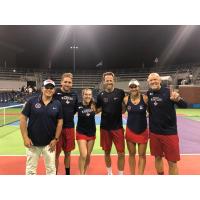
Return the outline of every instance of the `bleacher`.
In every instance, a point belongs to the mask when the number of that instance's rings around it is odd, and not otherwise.
[[[158,72],[162,76],[171,76],[173,80],[173,84],[177,84],[177,79],[180,77],[188,76],[188,70],[193,73],[193,84],[200,84],[200,64],[185,64],[181,65],[174,65],[162,67],[162,66],[151,68],[138,68],[106,69],[97,69],[77,70],[77,72],[72,74],[74,78],[73,83],[73,88],[78,94],[79,98],[81,98],[81,90],[84,88],[92,88],[95,97],[101,88],[102,74],[107,71],[113,71],[117,78],[117,83],[123,83],[127,84],[132,78],[136,78],[140,81],[141,87],[144,90],[148,88],[147,82],[146,81],[149,73],[154,72]],[[50,78],[55,81],[57,87],[61,86],[60,85],[60,79],[62,74],[66,72],[66,70],[61,70],[51,71],[43,69],[34,69],[34,70],[26,68],[25,70],[21,69],[17,69],[17,71],[13,71],[13,69],[0,69],[0,80],[6,80],[27,81],[29,77],[34,78],[37,83],[37,87],[40,88],[44,79]],[[4,89],[0,87],[1,92],[0,93],[0,103],[6,103],[18,101],[19,102],[23,102],[27,100],[28,96],[12,90],[11,87],[9,92],[1,91]]]
[[[5,92],[0,92],[0,107],[3,107],[17,104],[22,103],[24,103],[29,99],[34,96],[38,95],[38,93],[29,94],[20,92],[18,91],[3,91]]]

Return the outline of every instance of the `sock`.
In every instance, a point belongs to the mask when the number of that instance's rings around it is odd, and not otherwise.
[[[124,171],[118,171],[118,175],[123,175],[124,173]]]
[[[164,175],[164,172],[159,172],[156,174],[160,175]]]
[[[70,168],[65,168],[66,174],[66,175],[70,175]]]
[[[112,167],[107,167],[107,173],[110,175],[112,175]]]

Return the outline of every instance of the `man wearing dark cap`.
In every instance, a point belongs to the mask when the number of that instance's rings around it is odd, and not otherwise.
[[[57,100],[52,99],[55,92],[55,84],[52,80],[48,79],[43,82],[42,93],[39,97],[34,97],[29,100],[26,104],[20,116],[20,126],[21,132],[24,142],[25,147],[27,147],[26,175],[35,175],[37,170],[38,160],[41,154],[44,156],[45,163],[46,169],[46,175],[56,175],[55,158],[55,148],[62,129],[63,120],[61,103]],[[27,119],[28,121],[28,127],[27,124]]]

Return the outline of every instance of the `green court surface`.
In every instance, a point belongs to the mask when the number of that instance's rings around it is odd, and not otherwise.
[[[19,128],[20,127],[11,126],[7,125],[9,126],[1,127],[0,128],[0,155],[25,155],[25,149]],[[93,151],[93,154],[102,154],[103,152],[100,146],[100,142],[99,135],[100,137],[99,128],[101,126],[97,125],[97,131],[95,143]],[[77,143],[74,151],[72,151],[72,154],[79,154],[78,147]],[[114,154],[116,153],[114,145],[113,144],[112,153]],[[149,147],[147,150],[147,154],[149,151]],[[127,148],[126,151],[127,153]]]
[[[19,126],[16,126],[8,125],[6,126],[0,127],[0,155],[25,155],[25,148],[23,144],[23,140],[22,140],[19,128]],[[184,117],[189,118],[200,121],[200,109],[177,109],[177,114]],[[99,125],[97,125],[97,131],[95,145],[93,150],[93,154],[103,154],[103,152],[100,146],[99,135],[100,135],[99,130]],[[72,153],[74,154],[78,154],[79,153],[77,144],[76,146],[76,148]],[[114,154],[116,153],[114,145],[113,144],[112,153]],[[147,149],[147,153],[149,153],[149,146]],[[127,154],[127,150],[126,148],[126,152]]]
[[[0,109],[0,126],[5,125],[3,124],[8,124],[19,120],[19,115],[21,111],[22,106],[20,105],[21,106],[14,108],[16,107],[12,108],[13,107],[9,108],[5,108],[7,109],[1,108]]]
[[[200,121],[200,109],[176,109],[177,116],[178,115],[183,116],[187,118],[195,120]]]

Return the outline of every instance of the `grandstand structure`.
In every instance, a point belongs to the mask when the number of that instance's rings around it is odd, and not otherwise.
[[[107,69],[103,69],[99,68],[83,70],[77,70],[74,74],[74,79],[73,88],[78,94],[80,98],[82,88],[89,88],[93,89],[94,98],[102,87],[101,83],[102,75],[105,71],[110,71],[114,72],[117,78],[116,86],[127,91],[128,89],[128,83],[130,79],[135,78],[140,82],[141,86],[141,90],[145,92],[148,88],[147,83],[147,78],[149,73],[154,72],[158,72],[163,78],[168,77],[172,79],[163,79],[165,84],[169,84],[178,90],[178,86],[182,84],[184,79],[185,80],[184,84],[196,85],[200,85],[200,63],[195,64],[187,64],[166,66],[162,66],[150,68],[139,68]],[[38,94],[37,92],[31,95],[25,92],[21,92],[21,88],[24,86],[28,86],[29,81],[35,82],[36,87],[40,88],[44,79],[50,78],[55,81],[58,88],[60,84],[60,78],[62,74],[66,72],[70,72],[70,70],[59,70],[31,69],[17,69],[17,70],[1,68],[0,71],[0,102],[1,106],[9,104],[9,105],[14,102],[22,103],[32,96]]]

